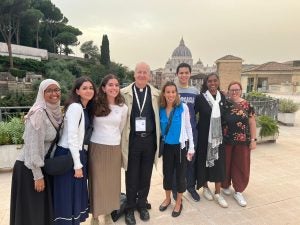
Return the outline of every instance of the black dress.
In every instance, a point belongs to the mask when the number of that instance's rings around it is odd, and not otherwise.
[[[210,119],[212,110],[211,107],[202,93],[200,93],[195,100],[195,113],[199,118],[197,126],[198,134],[198,143],[196,149],[196,173],[197,189],[201,188],[204,184],[204,183],[208,181],[213,182],[222,182],[225,178],[225,153],[224,146],[222,143],[219,147],[219,159],[214,162],[216,164],[212,167],[206,167],[206,160],[208,143],[208,139],[210,123]],[[226,102],[225,96],[221,94],[221,100],[219,104],[220,106],[222,125],[223,123],[223,109]]]

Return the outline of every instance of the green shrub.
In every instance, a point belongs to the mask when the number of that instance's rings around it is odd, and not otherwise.
[[[22,70],[15,68],[11,68],[10,71],[11,75],[15,77],[22,78],[24,78],[26,75],[26,70]]]
[[[299,105],[291,100],[292,99],[280,99],[279,102],[279,112],[286,113],[292,113],[296,112],[299,108]]]
[[[0,122],[0,145],[9,144],[22,144],[23,142],[23,138],[22,138],[24,131],[25,127],[24,124],[20,118],[14,117],[8,122]]]
[[[248,99],[248,101],[251,100],[266,100],[270,98],[269,96],[268,96],[264,93],[253,91],[248,93],[247,93],[245,97],[247,101]]]
[[[279,134],[279,127],[276,120],[275,120],[268,116],[263,115],[258,117],[257,116],[257,121],[258,127],[261,127],[259,135],[260,137],[273,136],[276,134]]]

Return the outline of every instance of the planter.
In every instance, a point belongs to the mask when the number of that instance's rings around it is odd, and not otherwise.
[[[287,126],[294,126],[295,120],[295,113],[284,113],[278,112],[278,121],[283,124]]]
[[[13,168],[15,162],[18,155],[19,155],[20,151],[22,145],[0,145],[0,169],[7,168]]]
[[[263,143],[268,142],[275,143],[277,138],[279,138],[277,137],[279,136],[277,132],[276,134],[269,136],[265,136],[261,137],[259,134],[261,128],[259,127],[257,127],[256,130],[257,139],[257,143]]]

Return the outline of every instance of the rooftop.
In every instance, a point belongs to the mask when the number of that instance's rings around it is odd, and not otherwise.
[[[300,111],[298,111],[296,117],[296,123],[294,127],[280,126],[280,134],[277,143],[265,144],[259,144],[256,150],[252,151],[250,183],[244,193],[245,198],[247,199],[248,205],[244,208],[237,205],[232,196],[224,196],[230,206],[226,209],[222,208],[214,202],[207,201],[202,194],[202,190],[200,189],[201,198],[200,202],[194,202],[191,198],[188,193],[184,193],[182,214],[177,218],[172,218],[171,214],[174,203],[164,212],[160,212],[158,208],[164,198],[164,192],[162,184],[162,175],[161,160],[157,169],[153,169],[151,188],[148,200],[152,205],[150,212],[151,218],[149,222],[143,222],[139,219],[138,212],[136,215],[137,224],[174,225],[224,225],[249,225],[276,224],[280,225],[287,224],[300,224],[300,219],[299,215],[300,209],[300,181],[299,177],[300,171],[300,156],[299,152],[300,140]],[[9,225],[9,220],[10,189],[11,181],[11,172],[0,171],[0,225]],[[114,224],[125,224],[123,216]],[[122,188],[124,191],[124,171],[122,171]],[[89,225],[91,216],[90,217],[83,225]],[[211,189],[213,190],[212,184],[210,184]]]

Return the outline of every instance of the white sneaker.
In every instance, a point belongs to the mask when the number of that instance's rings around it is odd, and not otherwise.
[[[222,191],[225,195],[229,195],[228,196],[232,194],[232,192],[230,186],[227,188],[222,189]]]
[[[215,200],[221,207],[226,208],[228,207],[228,205],[226,201],[221,194],[215,194],[214,197]]]
[[[243,193],[237,192],[236,191],[233,195],[234,198],[240,206],[244,207],[248,204],[247,203],[242,194]]]
[[[203,187],[203,194],[206,199],[210,201],[214,200],[213,199],[213,197],[212,193],[209,188],[205,187]]]

